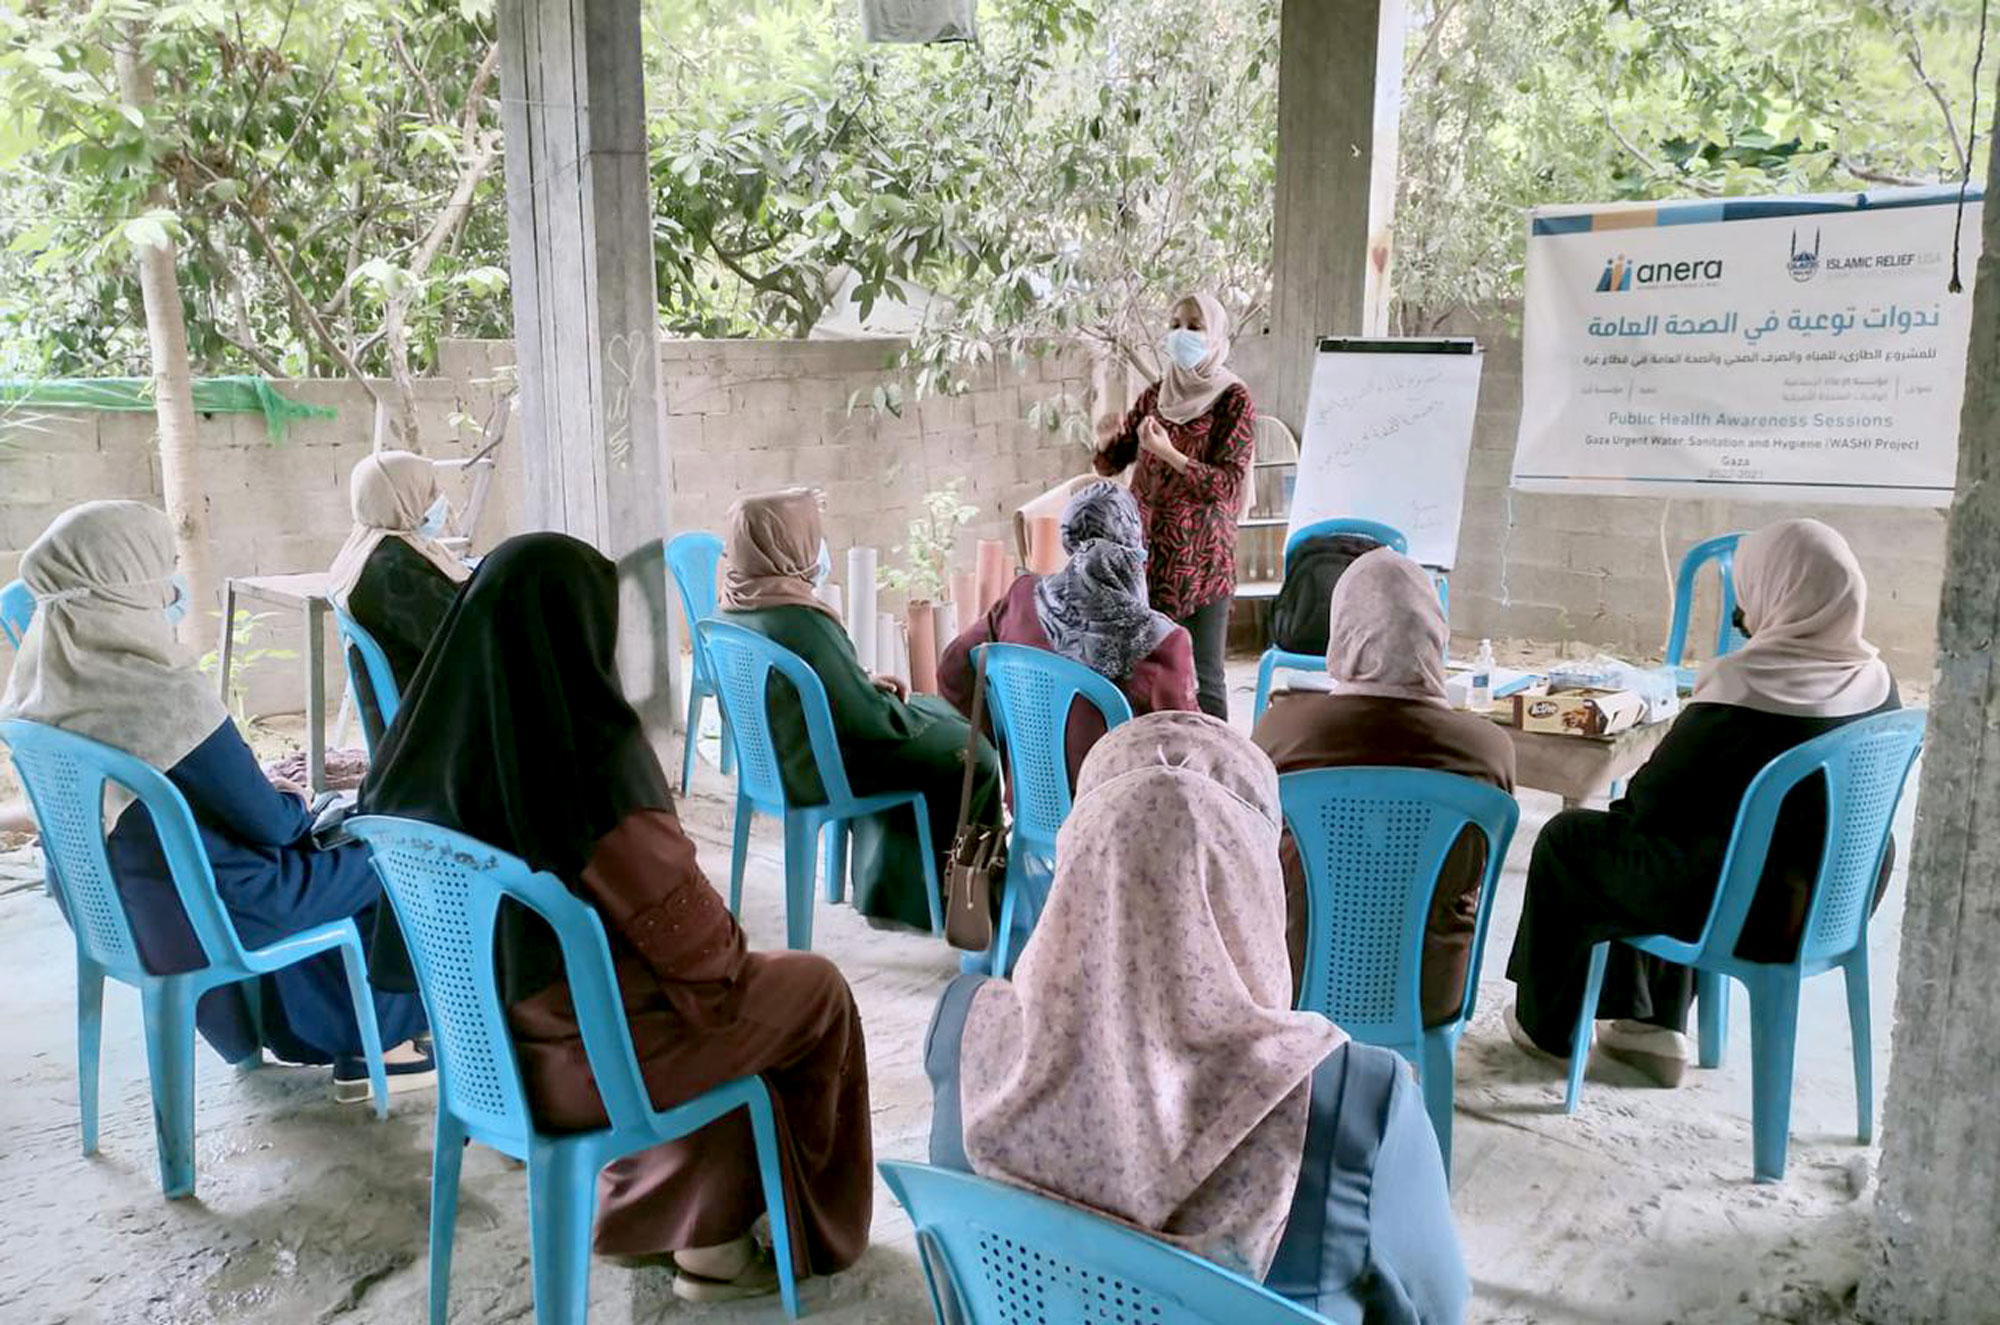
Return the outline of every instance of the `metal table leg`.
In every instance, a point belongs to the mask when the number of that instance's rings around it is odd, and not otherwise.
[[[225,579],[223,591],[221,621],[217,653],[218,659],[219,697],[226,710],[230,708],[230,684],[233,661],[233,625],[236,602],[236,587],[234,579]]]
[[[308,784],[315,796],[325,789],[325,626],[326,602],[314,596],[307,599],[305,606],[307,687]]]

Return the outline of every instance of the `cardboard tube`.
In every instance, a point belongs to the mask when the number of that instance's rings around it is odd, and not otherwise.
[[[907,671],[899,666],[900,656],[901,631],[894,616],[886,611],[876,614],[875,645],[873,671],[878,674],[892,676],[907,680]]]
[[[958,635],[959,629],[956,605],[950,602],[934,604],[934,614],[936,629],[937,659],[941,669],[944,654]]]
[[[950,590],[955,617],[960,629],[967,627],[981,615],[978,604],[978,587],[976,571],[954,572],[950,577]]]
[[[1004,543],[998,540],[980,540],[977,545],[977,585],[978,611],[981,615],[988,611],[1007,591],[1007,561]]]
[[[833,610],[834,614],[844,617],[843,608],[843,594],[841,586],[837,583],[829,581],[815,590],[815,596]]]
[[[849,549],[847,562],[848,572],[846,588],[848,610],[846,617],[855,646],[857,660],[864,670],[876,671],[878,613],[876,607],[877,549],[857,546]]]
[[[1062,546],[1060,531],[1060,518],[1055,516],[1032,516],[1029,520],[1029,551],[1028,569],[1038,575],[1048,575],[1061,570],[1069,558]]]
[[[938,694],[937,671],[937,625],[933,603],[921,599],[910,602],[907,611],[907,644],[910,670],[909,679],[913,693]]]

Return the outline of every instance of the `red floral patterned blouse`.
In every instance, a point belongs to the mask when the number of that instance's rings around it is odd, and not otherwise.
[[[1148,387],[1126,417],[1121,435],[1095,457],[1096,472],[1109,478],[1138,461],[1131,488],[1140,507],[1148,544],[1147,576],[1152,607],[1177,621],[1235,592],[1237,524],[1253,458],[1255,411],[1246,388],[1239,383],[1226,390],[1207,413],[1183,424],[1160,419],[1176,449],[1191,460],[1184,473],[1139,447],[1138,430],[1141,421],[1156,411],[1157,387]]]

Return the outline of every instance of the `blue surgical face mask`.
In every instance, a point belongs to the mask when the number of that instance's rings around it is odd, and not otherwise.
[[[190,606],[189,588],[184,575],[176,571],[170,578],[174,596],[163,610],[169,624],[176,626],[186,617]]]
[[[832,560],[826,540],[821,539],[812,582],[815,588],[822,586],[830,576],[832,569]]]
[[[445,532],[450,513],[450,506],[448,500],[440,494],[427,510],[418,532],[426,537],[436,538]]]
[[[1164,352],[1185,370],[1193,371],[1208,354],[1208,346],[1205,336],[1201,331],[1185,328],[1176,328],[1169,332],[1163,344]]]

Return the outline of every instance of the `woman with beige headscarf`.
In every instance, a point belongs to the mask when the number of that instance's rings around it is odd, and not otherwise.
[[[1893,677],[1863,636],[1867,583],[1842,535],[1813,519],[1779,521],[1743,536],[1735,553],[1734,576],[1745,646],[1704,666],[1692,699],[1651,758],[1608,811],[1568,810],[1546,824],[1534,846],[1522,918],[1507,973],[1518,991],[1505,1019],[1513,1039],[1533,1057],[1564,1060],[1581,1047],[1572,1045],[1592,945],[1605,939],[1658,932],[1693,939],[1711,910],[1729,839],[1748,786],[1767,764],[1790,749],[1856,718],[1896,708],[1900,703]],[[1690,1055],[1683,1029],[1693,994],[1693,972],[1613,943],[1600,997],[1594,1038],[1597,1049],[1669,1087],[1680,1082]],[[1814,778],[1789,794],[1774,829],[1771,850],[1735,955],[1748,961],[1783,962],[1794,959],[1826,830],[1825,788]],[[1876,901],[1890,872],[1885,858]]]
[[[838,614],[814,594],[826,563],[819,498],[814,490],[797,488],[738,500],[728,513],[720,616],[799,655],[824,684],[848,780],[858,796],[916,789],[924,793],[937,879],[946,877],[942,857],[953,841],[970,723],[935,695],[906,698],[899,681],[871,676],[861,667]],[[905,807],[853,824],[851,874],[856,908],[874,919],[928,930],[930,919],[914,813]],[[808,805],[824,798],[796,699],[785,686],[771,698],[772,722],[788,796]],[[1000,812],[1000,770],[997,752],[980,740],[972,812],[977,823],[997,824]]]
[[[1225,366],[1230,349],[1228,316],[1214,296],[1203,293],[1179,300],[1171,311],[1168,331],[1159,349],[1162,377],[1144,391],[1127,415],[1102,421],[1095,460],[1096,473],[1110,478],[1137,464],[1130,484],[1142,511],[1148,556],[1147,577],[1153,607],[1190,632],[1202,711],[1219,718],[1228,718],[1224,657],[1230,605],[1235,591],[1237,523],[1255,450],[1255,410],[1244,382]]]
[[[1359,1305],[1370,1322],[1457,1322],[1468,1293],[1437,1145],[1409,1070],[1393,1052],[1357,1044],[1319,1014],[1293,1010],[1277,845],[1281,823],[1275,770],[1246,739],[1207,715],[1172,711],[1140,718],[1107,734],[1086,759],[1074,807],[1060,834],[1057,874],[1043,915],[1011,980],[962,975],[948,988],[932,1024],[926,1056],[935,1096],[931,1160],[1090,1208],[1248,1276],[1303,1305],[1345,1318]]]
[[[443,532],[450,508],[439,491],[434,463],[422,456],[399,450],[371,454],[356,464],[349,479],[353,528],[330,569],[329,598],[380,644],[400,693],[408,689],[427,647],[469,573],[464,563],[436,539]],[[378,706],[363,668],[354,666],[359,714],[373,744],[379,744],[383,735]]]
[[[218,894],[244,944],[256,948],[329,921],[352,917],[368,932],[382,891],[363,845],[317,850],[303,793],[277,789],[267,780],[212,687],[176,643],[169,615],[187,606],[175,573],[171,527],[164,513],[135,501],[97,501],[62,514],[24,554],[20,570],[38,605],[0,704],[0,715],[52,726],[121,749],[166,774],[191,808]],[[368,1098],[368,1079],[345,973],[338,953],[326,953],[262,978],[261,1018],[253,1020],[234,985],[209,992],[197,1006],[197,1028],[228,1061],[253,1058],[265,1047],[287,1062],[333,1064],[336,1097],[354,1102]],[[185,972],[207,964],[201,945],[184,912],[150,815],[115,787],[107,792],[107,855],[143,965],[154,974]],[[434,1081],[429,1051],[411,1042],[426,1025],[418,995],[375,992],[375,1006],[394,1090]]]
[[[1254,741],[1270,756],[1281,774],[1320,768],[1379,765],[1435,770],[1471,778],[1511,793],[1515,774],[1514,745],[1489,720],[1448,707],[1444,666],[1450,631],[1429,572],[1394,549],[1377,548],[1354,560],[1337,582],[1330,601],[1327,664],[1336,692],[1279,692],[1255,730]],[[1454,1021],[1461,1009],[1485,861],[1485,838],[1469,828],[1455,845],[1440,874],[1427,923],[1421,972],[1421,999],[1426,1025]],[[1288,832],[1282,847],[1290,917],[1288,936],[1295,987],[1303,976],[1306,936],[1306,882],[1303,864]]]

